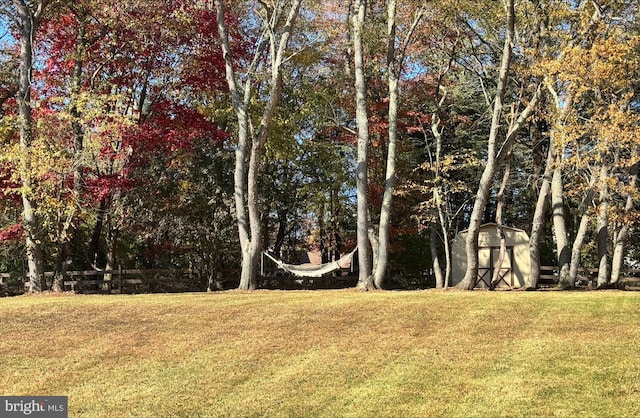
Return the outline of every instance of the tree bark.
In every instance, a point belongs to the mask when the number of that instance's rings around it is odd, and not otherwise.
[[[551,145],[547,152],[547,157],[546,164],[537,200],[532,222],[532,226],[529,244],[530,258],[530,274],[525,280],[525,289],[537,289],[540,276],[540,256],[539,243],[544,232],[545,216],[547,201],[550,191],[551,181],[555,159],[555,153]]]
[[[24,0],[13,0],[17,13],[16,21],[19,31],[20,56],[19,73],[18,103],[20,120],[20,127],[19,125],[21,160],[20,164],[22,212],[22,224],[26,233],[25,242],[25,249],[28,269],[27,274],[27,291],[36,293],[42,291],[43,279],[43,260],[39,234],[39,222],[36,216],[36,202],[33,196],[31,175],[32,117],[31,91],[33,59],[33,41],[44,2],[37,2],[33,4]],[[35,11],[31,7],[36,7]]]
[[[631,231],[631,225],[628,223],[624,223],[617,232],[614,243],[614,250],[611,265],[611,276],[610,283],[617,286],[619,283],[620,275],[624,261],[624,252],[626,241]],[[630,169],[629,186],[632,190],[636,190],[638,174],[640,163],[636,161]],[[634,205],[632,192],[627,195],[624,210],[624,214],[627,215],[633,210]],[[638,148],[637,146],[632,149],[632,160],[637,160],[638,156]]]
[[[434,273],[436,279],[436,288],[442,280],[442,287],[448,288],[451,276],[451,254],[449,248],[449,232],[450,224],[447,212],[444,209],[446,202],[446,195],[442,190],[443,179],[441,172],[442,165],[441,164],[443,144],[442,128],[440,125],[441,120],[437,112],[433,112],[431,120],[431,132],[435,140],[435,167],[434,176],[433,199],[437,208],[438,222],[442,236],[442,240],[444,249],[445,265],[444,275],[441,280],[438,275],[442,275],[442,269],[438,258],[437,247],[434,240],[438,237],[435,227],[435,222],[430,232],[431,246]],[[447,94],[446,90],[438,102],[438,111],[441,109]]]
[[[264,20],[264,26],[252,61],[246,71],[247,76],[244,81],[244,91],[241,97],[232,58],[229,38],[224,16],[225,7],[222,0],[214,0],[220,44],[225,62],[226,77],[238,123],[238,144],[236,150],[234,177],[234,186],[235,204],[242,259],[240,283],[238,288],[244,290],[254,290],[257,286],[258,265],[263,248],[262,226],[260,220],[258,177],[265,145],[268,138],[268,133],[280,96],[282,85],[282,67],[295,21],[297,17],[301,0],[294,0],[291,4],[286,18],[279,31],[276,26],[280,23],[279,17],[283,10],[284,2],[278,2],[268,10],[269,18]],[[266,45],[270,45],[270,93],[257,130],[253,132],[250,128],[249,105],[253,96],[252,84]]]
[[[397,128],[399,69],[396,60],[395,45],[396,39],[396,0],[387,0],[387,60],[389,107],[388,112],[388,139],[387,160],[384,192],[381,207],[379,226],[377,260],[374,271],[374,286],[379,289],[383,287],[388,261],[389,237],[389,228],[395,178],[395,171]]]
[[[569,272],[569,283],[576,283],[578,279],[578,271],[580,266],[582,249],[584,245],[584,239],[585,239],[590,219],[590,215],[588,211],[583,213],[580,219],[580,223],[575,236],[571,251],[571,256]]]
[[[490,290],[495,290],[501,279],[500,274],[506,253],[506,237],[504,231],[502,222],[503,222],[502,216],[504,205],[504,194],[510,173],[510,159],[508,158],[505,167],[502,182],[497,197],[496,220],[497,231],[500,241],[499,255],[493,270],[491,279]]]
[[[559,275],[559,280],[558,287],[562,289],[571,289],[575,287],[575,282],[571,280],[569,275],[570,267],[571,252],[568,241],[563,198],[563,194],[562,173],[561,168],[558,166],[554,168],[551,185],[551,193],[552,213],[557,252]]]
[[[441,268],[440,263],[438,251],[437,244],[438,235],[433,226],[430,230],[430,249],[432,260],[432,266],[435,279],[436,288],[440,289],[445,287],[445,277]]]
[[[387,74],[389,105],[388,114],[388,144],[386,165],[385,184],[381,208],[378,232],[378,256],[373,273],[374,277],[374,286],[379,289],[383,288],[385,277],[387,273],[389,250],[389,228],[396,174],[396,158],[397,138],[399,81],[404,55],[403,51],[407,48],[402,48],[401,53],[397,52],[396,43],[397,33],[396,10],[397,0],[387,0]],[[422,17],[422,12],[418,12],[404,42],[406,44],[410,41],[413,31]]]
[[[497,167],[497,160],[496,145],[508,77],[511,61],[515,27],[515,13],[514,0],[505,0],[507,14],[506,31],[494,103],[490,132],[487,144],[487,160],[480,180],[471,215],[465,248],[466,252],[467,268],[463,279],[457,287],[470,290],[475,286],[478,273],[478,239],[481,222]]]
[[[593,189],[595,186],[596,177],[593,175],[590,181],[589,190],[584,200],[580,206],[583,208],[583,212],[578,229],[575,236],[571,251],[571,256],[569,274],[569,281],[576,284],[578,272],[580,265],[581,254],[590,219],[590,208],[593,202],[594,193]]]
[[[374,285],[371,273],[372,269],[370,252],[368,206],[368,156],[369,128],[368,121],[366,80],[364,70],[364,52],[362,34],[366,13],[367,0],[355,0],[353,14],[351,18],[353,31],[354,84],[356,93],[356,119],[358,136],[357,143],[356,187],[357,199],[357,233],[359,276],[357,288],[364,290],[372,289]]]
[[[608,219],[609,197],[609,193],[607,181],[608,173],[608,169],[604,161],[600,171],[599,182],[599,202],[597,214],[597,242],[598,266],[597,289],[605,288],[609,285],[610,275],[607,246],[608,242],[608,228],[609,224]]]

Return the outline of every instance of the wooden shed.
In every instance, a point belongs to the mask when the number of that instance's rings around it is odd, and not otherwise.
[[[500,280],[497,287],[522,287],[530,272],[529,238],[525,230],[503,226],[506,242],[506,251],[500,272]],[[478,242],[478,252],[479,264],[478,275],[474,288],[489,288],[494,267],[499,258],[500,242],[496,223],[488,223],[480,227]],[[467,265],[465,246],[468,230],[459,233],[454,240],[452,246],[452,286],[458,284],[464,277]]]

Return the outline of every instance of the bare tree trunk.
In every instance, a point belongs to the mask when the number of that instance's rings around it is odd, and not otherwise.
[[[510,173],[510,158],[507,158],[507,162],[505,166],[502,182],[497,197],[496,222],[498,236],[500,239],[500,246],[498,258],[496,261],[492,275],[490,289],[494,290],[501,280],[500,274],[506,253],[506,239],[502,223],[503,221],[502,216],[504,204],[504,194]]]
[[[626,241],[631,231],[631,225],[628,223],[624,223],[617,232],[614,243],[614,250],[611,265],[611,278],[610,282],[613,286],[619,284],[620,275],[624,260],[624,250]],[[635,162],[630,171],[629,186],[632,190],[636,190],[638,174],[640,164],[639,162]],[[624,210],[625,215],[631,212],[634,206],[633,196],[631,192],[627,195]],[[632,160],[637,159],[638,151],[638,147],[637,146],[632,149]]]
[[[62,292],[64,289],[64,280],[68,264],[67,260],[69,255],[69,242],[67,241],[60,246],[60,253],[57,258],[55,270],[52,281],[51,288],[52,292]]]
[[[575,287],[575,282],[571,281],[569,273],[570,267],[571,252],[568,241],[563,198],[562,172],[560,167],[555,167],[553,173],[551,185],[551,190],[552,212],[557,252],[559,275],[559,280],[558,287],[565,289],[571,289]]]
[[[353,14],[351,18],[353,31],[353,48],[355,85],[356,95],[356,119],[358,135],[357,144],[356,188],[357,192],[357,241],[358,247],[359,277],[357,287],[364,290],[368,290],[374,287],[371,273],[372,269],[370,252],[368,206],[368,149],[369,135],[368,114],[366,101],[367,97],[366,84],[364,69],[364,54],[362,34],[366,13],[366,0],[355,0]]]
[[[580,206],[583,212],[577,232],[572,246],[569,273],[569,281],[572,283],[576,283],[582,250],[590,219],[590,208],[593,202],[594,193],[593,188],[595,187],[596,177],[592,175],[587,195]]]
[[[379,257],[379,253],[380,245],[378,236],[376,233],[375,229],[372,225],[371,218],[369,217],[368,239],[371,247],[371,258],[372,272],[376,271],[378,268]],[[371,278],[373,281],[374,275],[372,273]],[[376,283],[373,283],[374,288]]]
[[[569,283],[576,283],[578,278],[578,272],[580,265],[582,248],[584,244],[584,240],[586,236],[588,226],[590,219],[590,215],[587,210],[581,217],[579,226],[577,230],[571,251],[571,256],[569,272]]]
[[[537,288],[540,276],[540,253],[539,246],[540,240],[544,231],[545,215],[547,203],[547,199],[549,195],[554,162],[555,162],[555,154],[550,144],[547,154],[546,164],[532,222],[532,229],[529,243],[530,259],[530,273],[525,282],[525,289],[533,289]]]
[[[603,166],[601,168],[599,179],[599,202],[597,216],[597,241],[598,267],[597,288],[605,288],[609,285],[610,274],[607,245],[608,243],[608,219],[609,193],[607,181],[608,173],[608,169],[605,162],[602,162]]]
[[[18,102],[20,121],[20,173],[22,186],[21,195],[23,209],[22,216],[22,224],[26,233],[25,246],[28,269],[27,274],[27,291],[32,292],[41,292],[43,283],[43,260],[39,234],[39,223],[35,213],[36,209],[36,203],[32,194],[31,170],[32,122],[31,91],[33,59],[33,41],[39,18],[44,6],[41,2],[27,2],[23,0],[13,0],[17,13],[16,21],[19,31],[20,52]],[[38,8],[34,11],[32,7]]]
[[[383,287],[388,261],[389,239],[389,229],[393,192],[395,181],[395,160],[396,148],[397,126],[397,107],[398,79],[389,75],[389,92],[390,96],[389,111],[389,138],[385,188],[381,207],[378,240],[378,256],[375,270],[374,271],[374,286],[379,289]]]
[[[395,168],[397,133],[398,94],[399,74],[399,66],[396,61],[395,51],[396,33],[396,0],[387,0],[387,60],[389,104],[388,115],[388,140],[387,161],[384,192],[381,206],[377,248],[377,255],[373,271],[374,279],[374,286],[379,289],[383,287],[388,261],[389,239],[389,227],[395,177]]]
[[[224,5],[222,0],[214,0],[220,44],[225,62],[226,77],[238,123],[238,145],[236,151],[234,178],[234,186],[235,204],[242,258],[242,266],[239,289],[250,290],[257,288],[257,279],[258,265],[263,247],[262,227],[260,219],[258,176],[264,149],[268,137],[268,133],[280,96],[282,85],[282,67],[295,21],[297,17],[301,0],[293,0],[283,23],[280,18],[284,12],[285,2],[279,0],[267,10],[268,18],[264,20],[262,31],[252,62],[246,70],[242,98],[241,96],[232,58],[229,38],[224,17]],[[270,90],[267,103],[263,112],[259,127],[255,133],[250,128],[249,105],[253,96],[252,84],[264,51],[268,45],[270,54]],[[248,170],[244,171],[248,160]],[[250,155],[246,155],[250,146]]]
[[[484,212],[497,166],[497,154],[496,145],[506,88],[511,61],[515,27],[515,15],[514,0],[505,0],[507,14],[506,31],[494,102],[490,132],[487,145],[487,160],[479,184],[470,219],[466,244],[467,268],[463,279],[457,287],[470,290],[475,286],[478,273],[478,239],[482,216]]]
[[[224,18],[224,5],[222,0],[214,0],[216,10],[217,22],[221,48],[225,61],[226,77],[238,123],[238,142],[235,154],[234,185],[234,198],[240,245],[241,249],[241,269],[240,288],[247,289],[251,287],[252,277],[253,272],[251,268],[252,262],[250,258],[250,233],[248,216],[246,208],[246,166],[249,137],[249,117],[247,113],[246,99],[240,96],[236,82],[236,78],[232,60],[229,39]],[[248,96],[249,85],[252,80],[246,80],[247,85],[244,96]]]
[[[435,229],[434,230],[435,224],[434,227],[430,228],[430,249],[432,260],[432,265],[435,278],[436,288],[440,289],[445,287],[445,280],[440,263],[437,245],[438,235]]]
[[[396,13],[396,0],[387,0],[387,63],[389,104],[388,115],[388,145],[386,165],[385,185],[381,208],[379,225],[377,259],[373,269],[374,281],[374,286],[379,289],[383,288],[385,276],[387,272],[389,245],[389,227],[396,173],[396,163],[398,100],[399,81],[404,55],[403,51],[407,48],[402,48],[398,55],[396,47],[397,30]],[[408,43],[414,30],[422,16],[422,12],[418,13],[404,42]]]
[[[451,282],[452,267],[451,252],[449,244],[448,233],[448,228],[442,228],[445,260],[445,264],[444,287],[445,289],[449,287]]]
[[[104,278],[105,281],[110,281],[113,279],[113,275],[112,271],[116,269],[116,255],[117,241],[118,231],[117,227],[113,224],[113,220],[111,216],[108,216],[107,223],[106,246],[107,246],[106,257],[105,271]]]
[[[445,263],[445,269],[443,278],[442,272],[437,251],[436,239],[438,235],[435,229],[435,223],[430,232],[430,243],[432,255],[434,273],[436,278],[436,287],[440,287],[439,284],[441,282],[443,288],[448,288],[451,276],[451,256],[449,248],[449,231],[450,225],[447,214],[444,209],[445,205],[445,197],[441,190],[442,179],[441,168],[442,148],[443,144],[442,131],[440,124],[441,120],[437,112],[433,112],[431,120],[431,132],[435,139],[436,150],[435,155],[435,166],[433,194],[433,198],[437,209],[438,221],[440,227],[444,249]],[[443,104],[447,94],[443,87],[444,93],[438,102],[438,110],[440,110]]]

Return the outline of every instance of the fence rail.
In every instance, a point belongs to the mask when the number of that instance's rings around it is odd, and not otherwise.
[[[559,279],[558,270],[558,266],[541,266],[540,269],[539,285],[550,285],[557,284]],[[597,279],[599,268],[578,268],[578,281],[584,282],[595,287],[595,282]],[[622,269],[619,281],[620,283],[631,282],[640,282],[640,269]]]
[[[217,271],[211,280],[200,273],[193,270],[171,269],[126,269],[106,270],[66,271],[63,276],[63,290],[87,293],[124,293],[186,291],[204,291],[208,289],[213,289],[217,290],[238,287],[240,275],[240,268],[228,268]],[[307,279],[296,278],[275,268],[263,268],[258,281],[259,286],[263,288],[313,288],[322,287],[326,288],[355,286],[355,278],[342,271],[336,276],[326,276],[319,278]],[[24,274],[12,272],[13,273],[0,273],[0,284],[11,284],[15,290],[24,285]],[[50,279],[55,276],[55,272],[45,272],[44,277]]]
[[[209,289],[226,289],[235,287],[239,284],[240,268],[229,268],[217,271],[215,277],[211,281],[192,270],[170,269],[132,269],[69,271],[64,273],[64,289],[77,292],[132,293],[162,291],[203,291]],[[268,268],[263,270],[258,282],[259,286],[265,288],[330,288],[355,286],[358,278],[342,270],[338,275],[324,276],[320,278],[307,279],[297,278],[276,269]],[[542,287],[555,285],[558,281],[557,266],[541,266],[541,273],[539,283]],[[24,274],[13,272],[9,273],[0,273],[0,285],[19,287],[24,285]],[[596,285],[598,268],[580,268],[578,274],[578,280],[584,285]],[[621,284],[631,283],[635,288],[640,286],[640,269],[624,269],[619,280]],[[45,278],[52,278],[55,272],[45,272]]]

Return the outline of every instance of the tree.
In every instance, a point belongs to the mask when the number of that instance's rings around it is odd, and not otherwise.
[[[377,258],[373,272],[374,278],[373,283],[376,288],[382,288],[387,271],[389,247],[389,232],[392,203],[396,177],[396,153],[398,130],[399,83],[405,53],[414,31],[424,14],[424,9],[418,9],[408,31],[402,39],[399,48],[396,44],[398,36],[397,29],[398,24],[396,16],[397,0],[387,0],[387,59],[388,109],[388,143],[384,192],[381,205],[377,244]]]
[[[482,217],[498,164],[504,159],[522,125],[534,109],[540,96],[539,87],[525,108],[510,127],[498,155],[497,142],[505,97],[515,38],[515,5],[513,0],[505,0],[504,4],[506,13],[506,31],[502,55],[498,73],[496,92],[494,98],[491,125],[487,146],[487,158],[483,172],[479,182],[478,191],[475,198],[473,210],[470,216],[469,229],[466,245],[467,270],[463,279],[457,286],[468,290],[475,286],[478,272],[478,237]]]
[[[365,73],[365,54],[363,42],[363,35],[364,25],[367,13],[367,0],[354,0],[351,20],[353,51],[353,63],[356,111],[357,141],[356,175],[357,205],[357,235],[359,274],[358,285],[359,289],[367,290],[373,287],[369,234],[368,184],[369,126],[367,104],[367,91]]]
[[[22,220],[26,242],[25,247],[28,266],[27,277],[29,292],[40,292],[42,288],[43,274],[43,261],[40,240],[40,225],[35,213],[36,205],[32,192],[32,179],[30,175],[32,162],[30,153],[32,142],[32,105],[31,98],[33,62],[33,41],[40,22],[50,3],[50,0],[40,0],[32,2],[23,0],[12,0],[13,10],[9,10],[9,6],[4,2],[5,12],[11,16],[18,30],[20,48],[18,96],[21,162],[20,163],[22,207],[23,205]]]
[[[214,96],[223,84],[221,57],[218,50],[203,40],[215,27],[215,19],[203,9],[179,2],[135,2],[123,7],[118,3],[103,2],[99,4],[81,1],[71,5],[66,3],[40,20],[35,52],[39,65],[35,72],[38,82],[33,84],[32,90],[38,105],[32,112],[30,190],[36,209],[34,213],[39,222],[39,240],[45,266],[58,272],[54,286],[61,283],[65,268],[72,264],[79,269],[91,267],[111,269],[115,267],[119,235],[129,234],[118,230],[124,224],[139,233],[139,225],[147,220],[139,214],[150,212],[144,210],[129,218],[123,217],[136,209],[136,201],[128,198],[126,193],[155,184],[155,176],[170,170],[171,165],[195,146],[204,143],[216,148],[227,136],[202,113],[205,93]],[[3,170],[15,175],[19,166],[11,147],[4,147],[2,154]],[[143,241],[151,237],[142,234],[123,237],[129,242]],[[9,101],[5,109],[12,115],[2,123],[15,119],[13,102]],[[136,256],[120,253],[123,260],[136,260]],[[25,190],[8,182],[6,190]],[[167,14],[157,14],[161,6]],[[195,76],[207,72],[207,78]]]
[[[283,66],[287,58],[289,43],[302,0],[285,1],[279,0],[269,5],[262,3],[258,13],[254,16],[259,25],[254,55],[242,78],[238,76],[230,41],[227,18],[223,0],[215,0],[214,4],[216,11],[220,45],[225,62],[227,82],[237,120],[238,130],[238,142],[234,178],[234,192],[242,259],[242,268],[239,289],[255,289],[257,285],[257,267],[263,247],[263,240],[260,222],[258,176],[265,144],[268,139],[271,122],[278,103],[282,86]],[[257,129],[253,129],[250,106],[255,94],[254,85],[256,72],[260,66],[264,51],[268,49],[270,79],[266,102]],[[248,159],[248,167],[245,173],[245,164]]]
[[[633,76],[637,70],[634,54],[630,53],[636,41],[624,34],[624,22],[617,16],[627,16],[627,5],[615,2],[598,3],[589,2],[573,6],[565,5],[561,11],[545,16],[551,28],[560,28],[559,33],[549,32],[553,40],[545,40],[545,45],[555,45],[539,60],[540,72],[546,78],[546,88],[553,104],[549,134],[551,142],[549,152],[554,154],[546,169],[552,170],[551,195],[555,237],[560,276],[559,288],[574,288],[592,220],[595,216],[597,224],[599,286],[606,286],[608,282],[608,229],[610,213],[612,176],[621,155],[627,155],[633,142],[627,132],[633,124],[628,108]],[[577,230],[571,234],[568,218],[569,212],[579,219]],[[564,25],[558,25],[556,19],[564,20]],[[612,141],[613,132],[619,140]],[[565,45],[558,49],[557,44]]]

